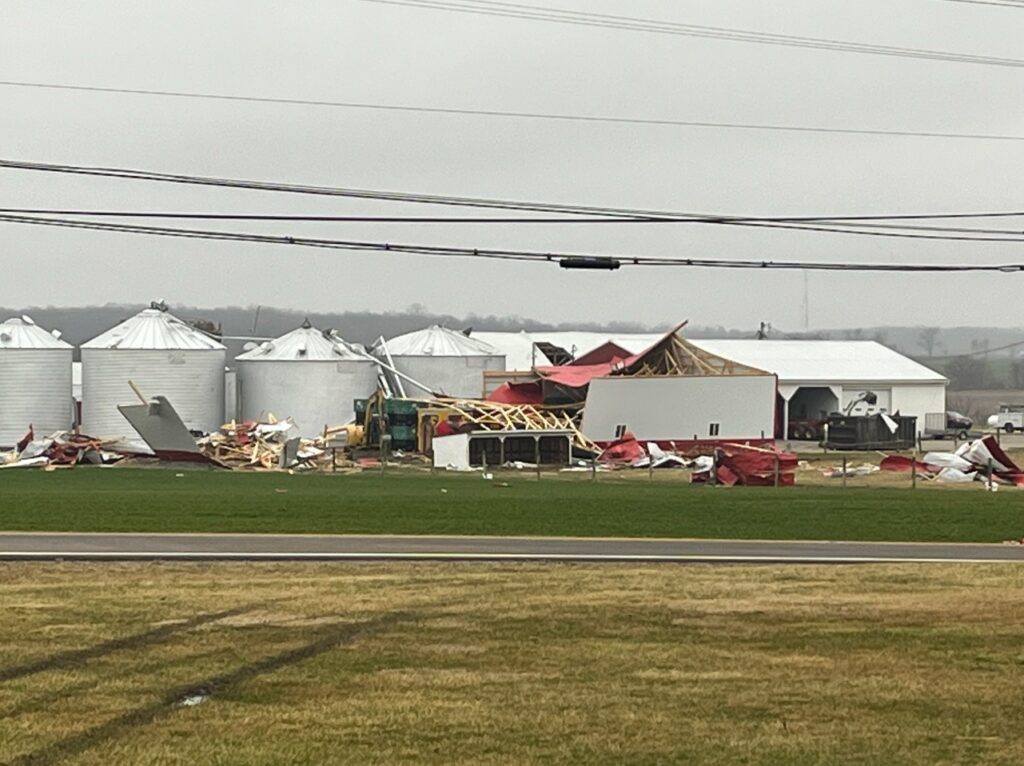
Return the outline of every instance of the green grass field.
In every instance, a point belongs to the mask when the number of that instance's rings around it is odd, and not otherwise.
[[[0,565],[0,764],[83,766],[188,764],[294,766],[310,764],[749,764],[1019,764],[1024,762],[1024,629],[1024,575],[1019,567],[951,565],[808,567],[214,564],[7,564]]]
[[[75,531],[533,535],[933,541],[994,542],[1024,537],[1024,495],[1012,489],[997,493],[925,487],[919,489],[800,486],[789,488],[714,488],[688,485],[678,473],[648,481],[642,473],[626,479],[603,475],[597,483],[578,475],[540,479],[511,473],[486,482],[479,475],[413,474],[294,475],[161,470],[149,469],[78,469],[52,472],[0,471],[0,531]]]

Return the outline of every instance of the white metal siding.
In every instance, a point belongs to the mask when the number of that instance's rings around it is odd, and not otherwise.
[[[453,397],[480,398],[483,393],[483,371],[502,371],[505,367],[505,357],[500,355],[448,357],[392,355],[392,359],[397,370],[438,392]],[[415,397],[424,394],[407,382],[402,382],[408,395]]]
[[[930,413],[943,413],[947,410],[946,397],[946,386],[942,384],[922,384],[918,385],[906,385],[892,386],[892,413],[898,412],[903,415],[912,415],[917,417],[916,429],[920,433],[925,429],[925,414]]]
[[[240,417],[244,420],[265,418],[269,412],[279,418],[292,417],[303,437],[312,437],[320,433],[325,425],[334,426],[350,422],[354,416],[353,399],[369,397],[377,387],[377,368],[373,362],[348,360],[328,361],[247,361],[237,360],[237,369],[240,398]]]
[[[31,423],[36,435],[40,437],[71,428],[73,415],[72,402],[72,348],[62,349],[0,349],[0,447],[11,447],[24,437]]]
[[[776,391],[775,376],[750,376],[622,377],[596,378],[590,383],[582,425],[583,434],[600,443],[615,439],[616,426],[623,425],[640,440],[662,441],[699,439],[740,440],[771,437],[774,432]],[[713,423],[719,423],[718,436],[711,436],[709,427]]]
[[[224,423],[224,374],[226,353],[223,349],[209,350],[127,350],[82,348],[82,432],[92,436],[137,440],[138,436],[117,409],[117,405],[135,404],[139,401],[127,383],[132,380],[146,397],[161,395],[167,398],[189,429],[208,431],[217,430]]]

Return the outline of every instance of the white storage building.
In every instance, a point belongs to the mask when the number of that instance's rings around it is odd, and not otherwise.
[[[118,405],[139,403],[129,384],[131,380],[146,397],[165,396],[189,429],[206,432],[217,430],[224,422],[224,390],[226,350],[222,344],[179,319],[162,307],[153,305],[81,346],[82,372],[82,432],[92,436],[138,442],[139,438],[117,409]]]
[[[331,331],[320,331],[307,322],[303,326],[237,357],[237,383],[241,419],[263,419],[272,413],[278,418],[291,417],[304,437],[312,437],[322,432],[324,426],[336,426],[350,422],[354,416],[353,399],[368,397],[377,387],[378,366]]]
[[[24,437],[32,424],[37,436],[45,436],[58,431],[69,429],[73,424],[72,375],[73,347],[36,325],[28,316],[7,319],[0,326],[0,448],[10,448]]]
[[[853,414],[894,413],[916,416],[918,432],[924,430],[926,413],[945,412],[947,378],[923,365],[875,341],[820,340],[750,340],[736,339],[710,340],[698,339],[691,342],[705,350],[775,373],[778,377],[782,410],[780,423],[789,423],[791,419],[821,418],[831,412],[840,411],[866,391],[872,391],[877,397],[876,405],[858,404]]]
[[[484,389],[484,371],[505,371],[506,357],[496,349],[481,340],[447,328],[435,325],[422,330],[395,337],[386,342],[386,349],[396,370],[430,388],[433,392],[453,397],[480,398]],[[384,349],[379,343],[374,349],[375,355],[385,361]],[[423,392],[411,390],[407,382],[404,386],[410,395],[419,395]]]

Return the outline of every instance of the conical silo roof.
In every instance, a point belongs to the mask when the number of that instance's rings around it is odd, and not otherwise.
[[[401,335],[387,341],[387,350],[393,356],[466,357],[473,356],[498,356],[500,352],[488,344],[445,327],[434,325],[425,329]]]
[[[72,349],[70,345],[37,325],[32,319],[26,316],[16,318],[9,318],[0,324],[0,349]]]
[[[333,331],[322,331],[312,326],[307,320],[302,326],[274,340],[265,342],[258,347],[235,357],[239,361],[324,361],[365,360],[365,356],[354,351],[352,347]]]
[[[178,318],[162,308],[150,307],[140,312],[82,345],[82,349],[155,350],[221,350],[225,348],[222,344]]]

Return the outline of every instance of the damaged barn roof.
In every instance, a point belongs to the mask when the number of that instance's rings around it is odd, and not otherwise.
[[[699,347],[679,335],[685,321],[666,334],[644,351],[625,358],[594,364],[536,367],[535,371],[548,381],[573,388],[580,388],[586,385],[594,378],[614,375],[647,376],[673,376],[758,375],[772,374],[765,370],[742,364]]]

